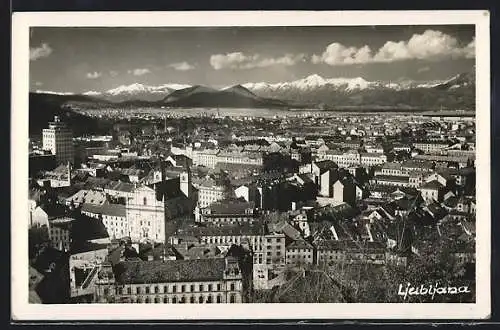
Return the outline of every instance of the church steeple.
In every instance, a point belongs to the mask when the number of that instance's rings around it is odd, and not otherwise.
[[[182,172],[180,174],[180,189],[181,191],[186,197],[191,198],[192,196],[192,178],[190,169],[186,161],[184,164],[184,168]]]

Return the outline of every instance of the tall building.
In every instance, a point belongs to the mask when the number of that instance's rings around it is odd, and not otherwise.
[[[72,138],[73,138],[71,129],[68,128],[64,122],[61,122],[59,116],[55,116],[53,122],[49,122],[49,127],[43,130],[43,149],[49,151],[56,156],[56,162],[61,163],[74,162],[74,154],[73,143]]]

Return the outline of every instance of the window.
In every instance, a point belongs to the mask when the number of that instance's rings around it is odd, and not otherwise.
[[[191,285],[190,288],[190,292],[194,292],[195,290],[195,285]]]
[[[212,295],[209,295],[207,298],[207,303],[212,303],[213,301]]]
[[[222,301],[222,297],[219,293],[219,295],[217,295],[217,303],[221,303]]]
[[[203,285],[199,285],[199,291],[203,291],[204,288]]]
[[[150,293],[150,288],[149,287],[145,287],[145,293],[148,294]]]
[[[163,292],[167,293],[165,292],[168,292],[168,286],[165,285],[163,291]]]
[[[217,284],[217,291],[221,291],[221,284]]]
[[[235,285],[236,284],[232,283],[230,285],[230,290],[233,291],[235,290]]]
[[[140,294],[141,292],[141,288],[140,287],[136,287],[136,294]]]
[[[192,296],[190,298],[190,303],[193,303],[191,304],[195,303],[195,298],[196,297]]]
[[[209,284],[208,287],[208,291],[212,291],[212,284]]]
[[[181,305],[182,304],[186,303],[186,299],[183,295],[180,300]]]
[[[132,292],[132,291],[131,287],[128,287],[127,290],[127,294],[129,294],[129,296]]]
[[[157,293],[159,293],[159,287],[157,286],[154,287],[154,292]]]
[[[182,285],[181,288],[181,292],[185,292],[185,285]]]
[[[175,297],[172,297],[172,303],[175,304],[177,303],[177,297],[173,296]]]
[[[173,285],[172,288],[172,292],[175,292],[173,293],[177,292],[177,288],[176,285]]]
[[[143,205],[147,205],[147,199],[145,196],[143,199]]]
[[[203,303],[204,301],[204,300],[203,296],[199,296],[198,301],[199,303]]]
[[[164,297],[163,301],[164,303],[168,303],[169,301],[168,297]]]
[[[230,303],[236,303],[236,296],[235,294],[231,294],[230,297]]]

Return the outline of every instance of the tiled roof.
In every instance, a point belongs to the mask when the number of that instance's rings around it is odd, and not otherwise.
[[[313,163],[321,170],[333,169],[338,168],[338,165],[334,162],[330,160],[324,160],[320,161],[317,161]]]
[[[166,283],[175,282],[217,281],[222,280],[225,268],[225,259],[219,258],[211,258],[209,259],[175,260],[157,261],[127,261],[117,264],[115,275],[118,282],[124,284]]]
[[[197,237],[204,236],[232,236],[249,235],[247,236],[266,235],[266,229],[264,225],[258,223],[256,224],[228,225],[221,226],[201,227],[195,227],[179,230],[177,234],[180,236],[193,236]]]
[[[126,210],[125,205],[119,204],[110,204],[96,205],[87,203],[83,203],[85,204],[82,204],[82,212],[86,212],[95,214],[99,214],[111,216],[124,217],[126,216]]]
[[[401,164],[396,162],[387,162],[383,164],[381,168],[384,169],[395,169],[400,170],[401,168]]]
[[[374,251],[381,251],[385,250],[384,244],[380,242],[357,242],[350,240],[339,240],[341,241],[333,240],[321,240],[316,242],[316,247],[317,245],[318,250],[336,250],[353,251],[351,250],[358,251],[367,251],[365,252]]]
[[[424,183],[421,187],[421,189],[439,189],[443,188],[443,185],[436,180],[435,180],[428,182]]]
[[[433,163],[429,161],[423,161],[407,160],[402,163],[402,166],[406,168],[417,168],[428,169],[432,169],[433,165]]]
[[[216,202],[207,207],[211,212],[208,216],[212,215],[235,214],[245,214],[247,209],[253,209],[256,203],[252,202],[248,202],[235,199],[227,199],[222,201]]]
[[[303,249],[313,249],[313,246],[308,242],[302,239],[301,239],[294,241],[287,246],[287,250],[290,249],[296,249],[294,248]]]
[[[76,203],[87,203],[91,204],[100,205],[104,204],[107,200],[106,195],[104,192],[92,190],[80,190],[80,191],[73,195],[67,198],[67,201],[70,202],[72,201]]]
[[[215,245],[203,245],[195,246],[191,246],[179,245],[174,247],[183,257],[183,259],[193,259],[216,258],[223,258],[225,254],[222,254],[220,249]]]
[[[126,192],[128,193],[133,191],[135,187],[134,184],[127,183],[119,181],[112,181],[108,183],[107,183],[104,188],[105,189],[117,191]]]
[[[399,182],[408,183],[409,181],[409,177],[405,176],[401,176],[383,175],[376,175],[374,178],[374,180],[392,182]]]

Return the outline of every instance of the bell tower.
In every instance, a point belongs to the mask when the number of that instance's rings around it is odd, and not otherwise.
[[[190,167],[185,167],[184,172],[183,170],[180,174],[180,189],[183,194],[188,198],[192,198],[192,183],[191,172],[189,168]]]

